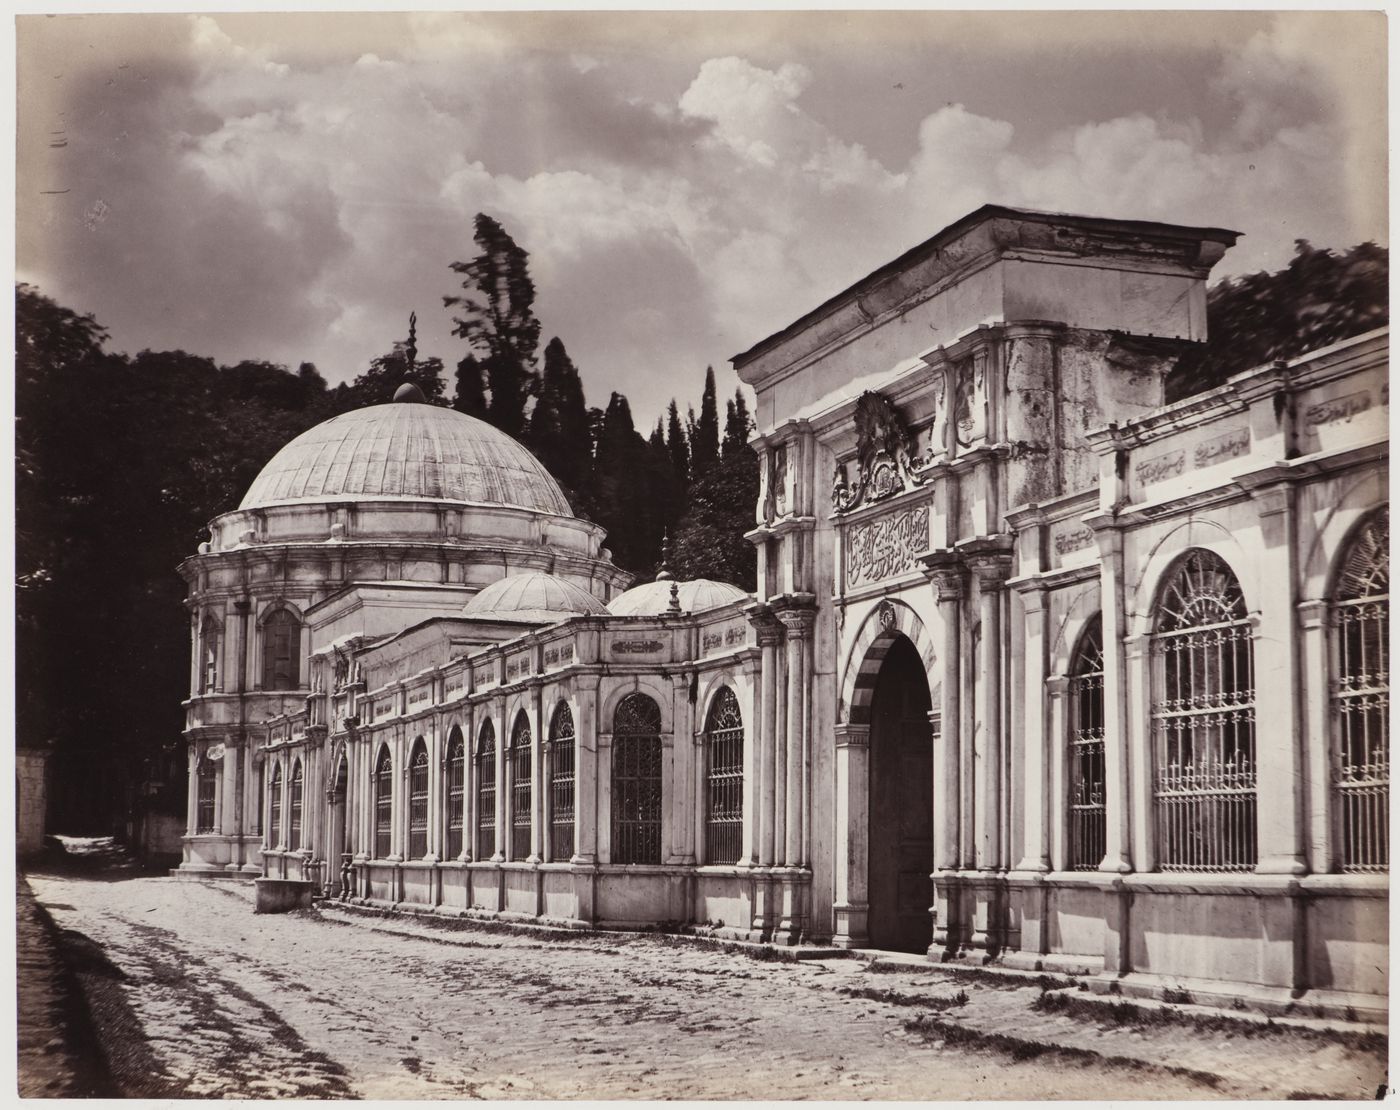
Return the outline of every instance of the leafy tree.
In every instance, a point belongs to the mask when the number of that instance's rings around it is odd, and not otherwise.
[[[490,396],[485,418],[509,435],[520,438],[525,430],[526,405],[540,387],[534,364],[541,327],[532,310],[536,291],[528,270],[528,255],[496,220],[480,212],[475,219],[475,241],[481,253],[469,262],[453,262],[449,268],[463,276],[463,294],[443,297],[444,307],[460,309],[461,315],[454,315],[454,334],[467,339],[484,372]],[[469,387],[463,406],[475,400]]]
[[[587,489],[592,463],[592,447],[589,419],[581,379],[561,340],[555,336],[546,346],[539,398],[531,414],[527,442],[533,452],[569,493],[571,505],[592,504],[591,492]]]
[[[404,342],[396,342],[391,352],[379,356],[372,360],[369,368],[355,379],[349,390],[355,402],[352,408],[391,402],[398,389],[407,382],[417,384],[430,404],[447,405],[444,395],[443,363],[437,356],[410,362]]]
[[[1384,325],[1388,320],[1388,250],[1368,241],[1339,254],[1297,239],[1294,257],[1285,269],[1273,273],[1259,272],[1221,282],[1209,291],[1207,301],[1208,341],[1184,355],[1166,381],[1166,400],[1172,401],[1214,388],[1233,375],[1276,359],[1292,358]]]

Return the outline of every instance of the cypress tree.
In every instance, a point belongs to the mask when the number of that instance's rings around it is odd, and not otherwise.
[[[474,355],[468,353],[456,366],[456,387],[453,407],[459,411],[484,420],[488,414],[481,367]]]
[[[670,456],[673,471],[678,482],[683,488],[688,485],[690,476],[690,459],[689,448],[680,419],[676,401],[672,398],[668,410],[666,445]]]
[[[752,429],[752,422],[748,412],[747,405],[741,389],[736,389],[734,399],[726,402],[726,423],[722,451],[723,458],[728,460],[735,451],[747,449],[747,441]]]
[[[712,367],[707,367],[700,413],[691,442],[691,474],[697,479],[712,469],[719,459],[719,430],[714,372]]]
[[[589,414],[580,377],[561,340],[556,336],[546,345],[539,397],[530,418],[527,442],[533,452],[567,489],[588,501],[585,490],[592,462],[592,449]]]

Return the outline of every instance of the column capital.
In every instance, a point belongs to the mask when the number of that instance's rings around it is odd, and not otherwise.
[[[1322,628],[1326,626],[1331,603],[1324,599],[1311,599],[1298,602],[1296,606],[1302,626],[1306,629]]]
[[[1012,557],[1009,551],[993,550],[968,552],[966,559],[967,566],[978,582],[980,588],[983,592],[1000,587],[1010,576],[1012,569]]]
[[[834,726],[834,730],[837,747],[867,747],[869,743],[870,724],[841,723]]]
[[[814,626],[816,614],[814,608],[786,608],[778,611],[776,616],[786,630],[790,641],[805,640],[811,633]]]
[[[965,566],[961,554],[950,548],[934,549],[919,557],[923,572],[933,587],[939,602],[950,602],[960,600],[964,595]]]
[[[759,647],[771,647],[777,645],[781,639],[783,626],[769,605],[762,603],[756,603],[745,607],[744,614],[756,632]]]
[[[1054,675],[1045,679],[1044,685],[1047,693],[1052,697],[1061,698],[1069,692],[1070,678],[1066,675]]]

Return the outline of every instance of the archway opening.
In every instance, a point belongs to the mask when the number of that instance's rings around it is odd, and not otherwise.
[[[877,676],[871,701],[868,893],[869,902],[868,931],[870,944],[877,949],[925,953],[933,940],[931,919],[933,852],[932,732],[929,717],[931,706],[928,679],[917,650],[902,634],[891,644]]]

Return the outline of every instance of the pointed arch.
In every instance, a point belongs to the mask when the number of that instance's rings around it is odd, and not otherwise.
[[[913,608],[901,600],[885,597],[865,618],[849,652],[842,684],[840,710],[849,724],[870,724],[870,706],[876,680],[885,657],[896,638],[902,635],[911,641],[923,664],[926,675],[932,674],[936,661],[934,645],[925,625]]]

